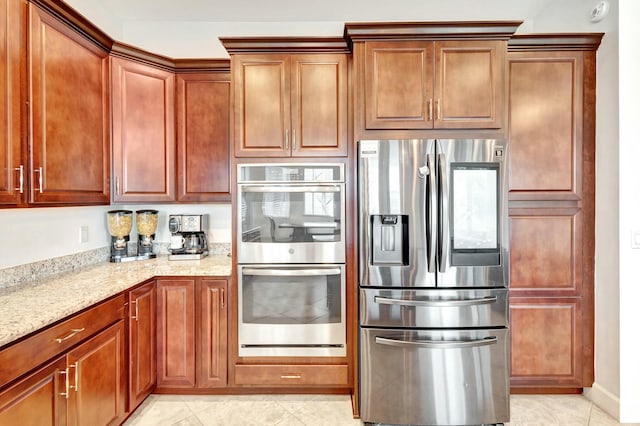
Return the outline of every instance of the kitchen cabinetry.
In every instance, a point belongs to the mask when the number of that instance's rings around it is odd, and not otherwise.
[[[355,101],[354,114],[356,139],[366,138],[427,136],[435,134],[415,132],[426,130],[502,129],[506,121],[505,114],[505,63],[507,40],[515,31],[520,22],[480,23],[457,23],[450,25],[435,23],[346,23],[346,35],[353,44]],[[396,132],[391,137],[384,133],[388,130],[405,130],[406,135]]]
[[[113,202],[170,202],[175,200],[175,140],[174,125],[175,73],[122,57],[111,57],[112,86],[113,167],[114,180],[113,191]]]
[[[2,137],[0,163],[3,167],[0,179],[0,203],[18,205],[109,204],[109,147],[110,133],[108,83],[108,52],[49,13],[31,3],[27,7],[24,1],[7,0],[2,2],[2,21],[6,21],[6,30],[1,37],[3,65],[0,79],[2,86]],[[23,43],[26,32],[25,10],[28,12],[28,41]],[[28,81],[28,88],[21,94],[21,81]],[[22,138],[21,125],[26,134]],[[73,96],[69,94],[73,85]]]
[[[15,205],[23,203],[27,189],[25,180],[26,166],[26,150],[22,149],[21,115],[27,112],[21,98],[21,84],[25,75],[24,70],[26,66],[24,60],[25,56],[23,40],[25,36],[26,14],[26,0],[0,0],[0,22],[3,29],[0,33],[0,205]]]
[[[506,41],[484,40],[480,41],[441,41],[407,42],[399,41],[365,42],[364,75],[365,83],[364,102],[366,129],[499,128],[503,126],[504,104],[504,61],[506,50]]]
[[[274,41],[269,39],[245,41],[241,39],[222,39],[224,45],[231,54],[234,115],[234,141],[236,157],[316,157],[347,156],[348,114],[347,108],[348,92],[347,53],[289,53]],[[270,45],[274,46],[270,53],[250,54],[252,45],[257,50],[267,50]],[[296,52],[304,51],[305,40],[296,40]],[[347,51],[343,40],[338,50]],[[317,40],[313,43],[322,44],[322,40]],[[329,43],[337,43],[332,38]]]
[[[0,424],[31,424],[28,419],[33,419],[33,424],[70,425],[116,425],[121,423],[125,417],[126,369],[124,334],[124,297],[118,296],[37,333],[0,351]]]
[[[593,288],[595,192],[595,54],[602,34],[582,34],[561,36],[516,36],[509,43],[510,181],[509,206],[511,238],[511,278],[510,299],[512,342],[512,392],[528,392],[543,389],[572,392],[593,383],[593,339],[594,327]]]
[[[158,336],[158,374],[157,385],[158,389],[185,388],[201,388],[226,386],[227,312],[226,291],[227,281],[223,279],[157,279]]]
[[[129,412],[133,411],[153,390],[156,384],[156,294],[155,280],[134,288],[128,292],[129,314],[129,336]]]
[[[176,114],[177,136],[177,201],[182,202],[226,202],[230,201],[230,76],[228,72],[176,74]]]

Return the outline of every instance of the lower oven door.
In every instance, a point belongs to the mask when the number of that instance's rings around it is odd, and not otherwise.
[[[509,332],[507,328],[464,330],[401,330],[370,328],[361,328],[361,419],[367,422],[397,424],[459,425],[503,423],[509,421]]]
[[[239,356],[346,356],[345,280],[344,265],[308,265],[239,265],[238,330]]]

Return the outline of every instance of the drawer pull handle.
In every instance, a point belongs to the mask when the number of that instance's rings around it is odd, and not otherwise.
[[[135,312],[131,319],[136,319],[134,320],[138,321],[138,305],[137,300],[131,301],[132,304],[135,304]]]
[[[71,333],[70,333],[66,336],[58,338],[54,339],[57,343],[61,343],[73,337],[79,333],[85,330],[85,328],[82,328],[78,329],[72,329]]]
[[[280,375],[281,379],[301,379],[301,375],[297,374],[291,374],[287,375]]]
[[[74,370],[74,385],[70,385],[69,388],[74,389],[75,389],[75,393],[79,391],[79,376],[78,367],[78,363],[77,360],[74,364],[70,365],[69,364],[69,368],[73,368]]]
[[[67,368],[64,370],[59,372],[60,374],[65,376],[65,392],[61,392],[60,395],[65,397],[67,400],[69,397],[69,381],[68,377],[69,369]]]

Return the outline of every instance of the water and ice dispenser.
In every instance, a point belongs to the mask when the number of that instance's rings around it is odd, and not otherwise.
[[[371,215],[372,237],[372,264],[389,265],[408,265],[408,215]]]

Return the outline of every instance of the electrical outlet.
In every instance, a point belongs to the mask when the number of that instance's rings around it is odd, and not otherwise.
[[[79,232],[79,237],[80,243],[88,243],[89,237],[89,229],[87,225],[84,225],[80,227]]]

